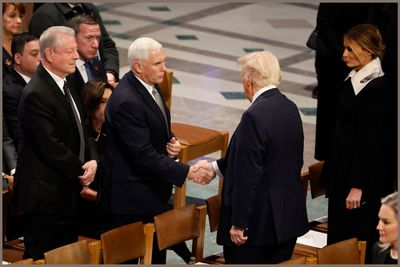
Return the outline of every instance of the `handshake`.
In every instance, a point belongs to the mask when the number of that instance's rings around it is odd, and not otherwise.
[[[216,174],[213,168],[212,163],[205,160],[200,160],[194,165],[190,167],[188,175],[188,179],[198,184],[203,185],[210,183],[212,179],[216,176]]]

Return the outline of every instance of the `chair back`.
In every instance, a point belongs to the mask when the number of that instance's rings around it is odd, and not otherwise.
[[[323,160],[313,164],[309,166],[309,176],[310,184],[311,198],[313,199],[320,196],[325,195],[326,189],[320,186],[319,183],[323,165],[324,164]]]
[[[134,223],[115,228],[106,232],[101,235],[101,244],[103,252],[103,260],[104,264],[117,264],[145,256],[146,251],[145,246],[145,240],[144,227],[142,221]]]
[[[158,84],[161,90],[161,93],[168,109],[171,109],[171,99],[172,91],[173,75],[173,71],[168,69],[164,72],[163,82],[162,80],[162,82]]]
[[[192,254],[195,258],[196,262],[201,261],[203,257],[204,243],[204,235],[206,210],[206,206],[202,205],[197,207],[193,204],[173,209],[158,215],[154,217],[155,231],[157,236],[159,249],[165,249],[187,240],[193,240],[192,247]]]
[[[12,264],[34,264],[34,262],[32,258],[27,258],[29,259],[25,259],[19,260],[15,262],[11,263]]]
[[[89,250],[88,243],[85,239],[80,241],[76,242],[54,249],[44,253],[44,257],[46,264],[91,264],[91,256]]]
[[[170,210],[154,217],[155,228],[157,236],[159,248],[162,250],[179,243],[188,240],[199,237],[199,227],[196,209],[194,203],[183,207]]]
[[[221,196],[222,195],[218,194],[211,197],[206,200],[207,206],[207,212],[209,220],[210,230],[210,232],[214,232],[217,231],[219,222],[220,221],[221,201]]]
[[[318,264],[360,264],[364,263],[365,257],[365,246],[364,248],[364,252],[359,249],[359,244],[356,238],[349,239],[339,242],[332,244],[320,249],[317,249]]]

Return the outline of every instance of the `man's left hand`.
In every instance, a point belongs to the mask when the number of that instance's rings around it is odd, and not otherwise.
[[[80,181],[83,186],[88,186],[94,179],[96,173],[97,167],[97,163],[95,160],[91,160],[87,162],[81,168],[85,171],[83,175],[78,177]]]

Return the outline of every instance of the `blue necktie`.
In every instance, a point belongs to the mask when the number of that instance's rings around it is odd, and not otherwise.
[[[84,64],[88,79],[88,81],[94,80],[93,79],[93,73],[91,67],[91,63],[89,62],[85,62]]]

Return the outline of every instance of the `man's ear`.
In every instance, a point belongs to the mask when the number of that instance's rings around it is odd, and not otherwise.
[[[52,61],[53,53],[54,53],[51,48],[47,48],[44,50],[44,54],[45,60],[51,63]]]
[[[132,67],[135,71],[136,73],[141,74],[143,71],[143,67],[140,61],[136,60],[135,59],[132,63]]]
[[[21,63],[21,59],[22,55],[19,53],[15,53],[14,56],[14,61],[16,65],[20,65]]]

